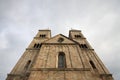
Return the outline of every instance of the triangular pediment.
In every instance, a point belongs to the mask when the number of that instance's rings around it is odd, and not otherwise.
[[[59,34],[49,39],[42,43],[49,43],[53,44],[54,43],[67,44],[75,44],[75,42],[67,37],[61,34]]]

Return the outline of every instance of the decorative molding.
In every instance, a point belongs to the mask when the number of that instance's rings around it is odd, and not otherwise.
[[[31,71],[90,71],[90,68],[32,68]]]
[[[87,39],[84,37],[80,37],[82,38],[71,38],[77,40],[83,39]]]
[[[112,74],[100,74],[100,77],[107,77],[111,76],[112,78]]]
[[[52,31],[48,29],[43,29],[45,30],[38,30],[41,31]]]
[[[71,29],[73,30],[69,30],[69,32],[73,32],[73,31],[77,32],[81,32],[81,30],[75,30]]]
[[[21,76],[21,74],[6,74],[9,76]]]
[[[90,50],[94,51],[94,49],[87,49]]]
[[[64,41],[64,38],[60,37],[59,39],[58,37],[58,42],[60,43]]]
[[[48,45],[77,45],[74,43],[43,43],[41,44]]]
[[[50,39],[47,37],[42,38],[40,37],[34,37],[34,39],[43,39],[41,40],[46,39]]]
[[[40,50],[40,48],[26,48],[26,50]]]

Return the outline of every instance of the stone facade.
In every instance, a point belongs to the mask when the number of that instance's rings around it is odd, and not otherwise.
[[[70,30],[69,33],[69,37],[67,37],[61,34],[59,34],[53,37],[51,37],[51,31],[49,30],[39,30],[39,31],[32,41],[31,43],[21,57],[13,69],[8,75],[6,80],[113,80],[112,74],[110,74],[110,73],[99,58],[94,50],[90,45],[80,30]]]

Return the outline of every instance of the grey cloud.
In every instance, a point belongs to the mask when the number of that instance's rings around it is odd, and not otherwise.
[[[119,53],[120,51],[119,49],[120,45],[119,41],[120,41],[119,33],[120,35],[119,28],[120,30],[119,24],[120,26],[120,4],[119,6],[120,1],[118,0],[89,0],[37,0],[22,0],[18,1],[14,0],[0,0],[0,45],[1,43],[0,47],[0,66],[1,64],[0,68],[0,80],[4,80],[6,76],[10,71],[16,63],[20,56],[21,56],[25,49],[36,34],[38,29],[44,29],[48,28],[52,29],[52,35],[55,35],[61,33],[67,36],[68,34],[68,30],[72,28],[75,29],[81,29],[83,33],[96,51],[99,56],[106,65],[115,78],[117,80],[119,80],[120,76],[119,69],[120,64],[118,64],[118,62],[120,57]]]

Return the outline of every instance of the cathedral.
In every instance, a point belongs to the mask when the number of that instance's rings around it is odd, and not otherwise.
[[[23,54],[15,66],[12,70],[7,76],[6,80],[114,80],[111,73],[108,70],[100,59],[97,55],[96,53],[80,30],[70,30],[69,32],[69,36],[67,37],[62,34],[58,34],[58,35],[52,37],[51,34],[51,30],[39,30],[37,34],[33,39],[29,46],[28,46]]]

